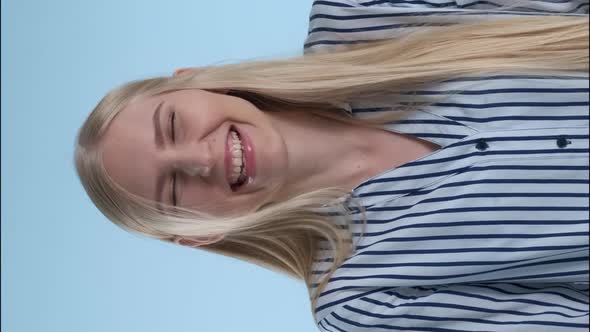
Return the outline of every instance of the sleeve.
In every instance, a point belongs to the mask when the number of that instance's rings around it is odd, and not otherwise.
[[[548,1],[530,0],[494,0],[490,1],[472,0],[454,0],[456,1],[440,0],[419,1],[411,0],[375,0],[371,1],[363,0],[350,0],[346,2],[351,6],[370,7],[392,7],[422,9],[458,9],[470,11],[475,10],[529,12],[555,14],[569,14],[573,13],[580,14],[588,14],[589,10],[589,0],[583,0]]]
[[[425,1],[405,0],[392,0],[388,1],[378,0],[369,1],[351,0],[338,0],[322,1],[316,0],[313,4],[309,18],[308,34],[304,44],[304,53],[310,53],[342,45],[365,42],[378,39],[392,39],[422,29],[425,25],[432,26],[446,26],[455,24],[477,22],[496,19],[500,17],[505,18],[532,15],[562,15],[583,16],[589,14],[589,0],[565,0],[554,1],[522,0],[518,1],[506,0],[483,1],[475,0],[431,0]]]
[[[336,307],[318,323],[320,330],[326,332],[412,331],[461,332],[473,331],[540,332],[560,332],[587,331],[589,323],[588,286],[564,283],[542,284],[525,284],[490,283],[486,284],[468,284],[427,287],[406,287],[368,292]]]

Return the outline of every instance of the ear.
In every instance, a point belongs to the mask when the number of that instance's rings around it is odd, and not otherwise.
[[[197,71],[200,69],[197,67],[183,67],[185,68],[180,68],[174,71],[173,76],[175,77],[183,73],[183,72],[192,71]]]
[[[193,247],[193,248],[211,244],[216,243],[220,241],[224,238],[224,235],[213,235],[215,236],[203,237],[184,237],[178,236],[174,238],[174,242],[177,244],[189,247]]]

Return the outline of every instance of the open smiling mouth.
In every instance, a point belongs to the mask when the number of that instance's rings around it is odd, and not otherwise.
[[[245,157],[245,150],[241,139],[238,131],[232,126],[230,128],[228,140],[228,147],[230,155],[229,168],[229,173],[228,180],[232,191],[236,191],[246,182],[247,178]]]

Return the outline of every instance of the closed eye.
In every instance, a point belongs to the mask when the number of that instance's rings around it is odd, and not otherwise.
[[[175,121],[176,113],[177,112],[173,111],[170,113],[169,120],[169,128],[170,138],[173,144],[174,143],[175,143],[176,138],[175,131]]]
[[[173,172],[172,179],[171,184],[172,182],[171,195],[171,201],[173,206],[177,206],[176,184],[177,179],[177,171]]]

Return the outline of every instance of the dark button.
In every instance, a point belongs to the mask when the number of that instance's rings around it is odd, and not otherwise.
[[[479,139],[477,145],[476,143],[476,147],[477,149],[482,151],[487,149],[489,147],[485,139],[481,138],[483,139]]]
[[[564,136],[560,136],[557,140],[557,146],[560,148],[564,148],[569,144],[571,144],[571,141],[567,140],[568,139]]]

